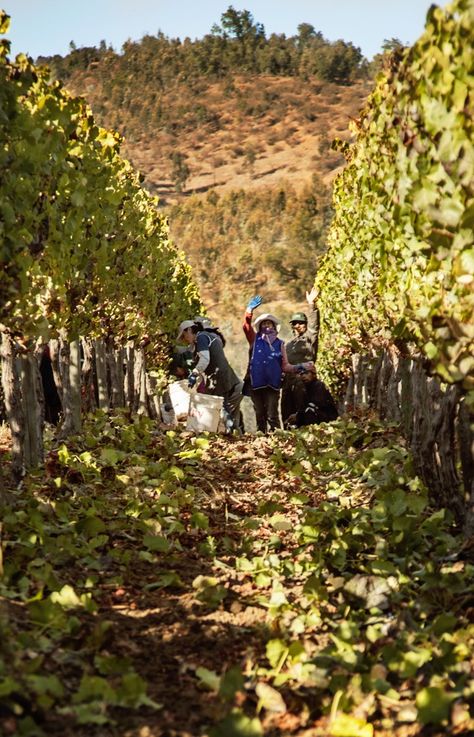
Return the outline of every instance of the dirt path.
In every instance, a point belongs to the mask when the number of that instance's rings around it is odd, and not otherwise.
[[[221,720],[229,709],[228,703],[203,685],[195,671],[201,668],[220,674],[238,665],[244,673],[248,665],[264,655],[266,642],[271,634],[266,623],[267,608],[258,602],[257,589],[235,570],[235,558],[255,540],[266,541],[274,534],[265,519],[257,517],[259,509],[271,500],[275,505],[280,501],[287,506],[291,494],[305,492],[317,505],[320,495],[313,487],[283,473],[278,477],[271,459],[273,443],[267,437],[239,441],[215,440],[196,469],[200,488],[200,507],[209,518],[209,528],[185,539],[181,537],[182,551],[176,553],[170,562],[183,583],[183,588],[143,591],[143,571],[135,570],[126,583],[104,603],[104,614],[114,621],[111,651],[131,658],[137,671],[147,680],[149,697],[164,705],[162,710],[145,718],[132,719],[129,728],[116,732],[127,737],[189,737],[203,734],[207,727]],[[293,734],[299,719],[286,714],[271,718],[276,734],[283,734],[290,726]],[[198,546],[213,537],[216,557],[204,557]],[[214,579],[208,598],[205,587],[195,588],[200,576]],[[245,529],[245,520],[256,519],[255,528]],[[218,604],[213,597],[214,589],[218,598],[223,597]]]
[[[50,451],[44,469],[26,477],[20,485],[10,484],[4,473],[0,500],[5,574],[0,580],[0,735],[17,737],[359,737],[436,737],[474,734],[468,710],[473,691],[472,548],[457,538],[448,514],[431,510],[406,448],[395,429],[370,416],[353,417],[303,432],[225,439],[159,431],[150,420],[102,415],[85,424],[84,435]]]

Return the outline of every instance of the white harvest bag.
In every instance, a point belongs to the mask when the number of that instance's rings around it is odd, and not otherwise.
[[[190,401],[186,429],[197,432],[217,432],[223,406],[223,397],[203,394],[196,392],[192,392]]]
[[[172,405],[177,420],[184,419],[188,416],[190,405],[190,392],[188,386],[188,382],[185,378],[184,380],[176,381],[168,385],[168,389]]]

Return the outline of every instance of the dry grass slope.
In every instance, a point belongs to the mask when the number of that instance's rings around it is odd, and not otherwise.
[[[314,174],[329,184],[343,163],[342,157],[330,149],[333,138],[349,139],[348,124],[351,117],[357,117],[372,85],[367,81],[360,81],[350,86],[323,83],[316,79],[304,80],[298,77],[252,76],[214,82],[202,80],[190,89],[189,84],[179,83],[163,92],[161,99],[154,102],[154,109],[166,110],[165,122],[145,120],[139,126],[135,111],[125,108],[118,110],[104,93],[100,79],[90,70],[72,77],[67,84],[73,93],[85,95],[100,123],[117,128],[124,137],[123,152],[144,175],[144,184],[151,193],[159,195],[163,203],[174,202],[192,193],[205,193],[214,188],[217,192],[273,186],[283,179],[295,187],[308,182]],[[183,156],[190,172],[180,195],[172,178],[171,155],[178,153]]]
[[[144,176],[144,186],[157,197],[170,216],[171,235],[175,243],[186,253],[211,318],[222,327],[228,339],[227,352],[238,371],[244,373],[247,353],[240,324],[242,311],[250,294],[260,292],[264,297],[264,309],[279,314],[283,326],[282,337],[289,339],[288,316],[296,310],[305,310],[304,291],[310,287],[324,246],[329,217],[330,185],[344,163],[342,156],[330,148],[334,138],[350,139],[349,120],[358,117],[373,84],[365,79],[348,86],[321,82],[318,78],[282,77],[267,75],[238,75],[217,81],[206,78],[177,83],[162,89],[160,94],[143,89],[141,98],[134,92],[133,101],[117,106],[103,87],[101,71],[91,65],[86,72],[76,72],[66,83],[71,92],[85,96],[100,124],[117,129],[124,137],[122,152]],[[190,172],[180,188],[173,176],[172,156],[180,155]],[[279,212],[274,205],[282,194],[286,203]],[[275,266],[275,253],[280,254],[281,267]],[[213,211],[212,197],[219,200]]]

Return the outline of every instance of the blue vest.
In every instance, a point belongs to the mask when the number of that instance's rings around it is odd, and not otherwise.
[[[279,390],[281,386],[282,370],[282,349],[283,341],[276,338],[272,345],[259,334],[255,337],[250,363],[250,370],[251,384],[253,389],[257,389],[269,387],[274,389]]]

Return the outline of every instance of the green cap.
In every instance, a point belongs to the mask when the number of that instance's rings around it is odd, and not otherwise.
[[[300,322],[307,323],[308,321],[306,314],[305,314],[301,312],[297,312],[299,313],[294,313],[291,317],[289,322],[291,323],[296,322]]]

